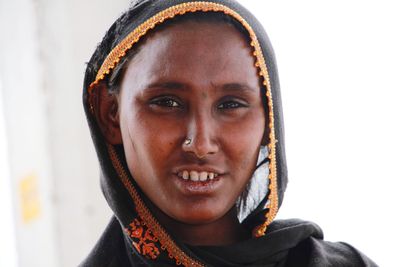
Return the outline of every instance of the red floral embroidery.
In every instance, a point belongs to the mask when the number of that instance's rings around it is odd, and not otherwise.
[[[160,253],[159,249],[155,244],[158,240],[145,225],[141,224],[141,223],[138,219],[134,219],[134,221],[129,225],[131,229],[124,229],[127,233],[132,239],[132,244],[140,254],[154,260],[158,257]]]

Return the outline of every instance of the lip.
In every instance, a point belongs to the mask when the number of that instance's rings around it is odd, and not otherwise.
[[[205,196],[210,195],[218,191],[222,185],[225,177],[227,173],[220,168],[214,166],[208,165],[203,165],[191,164],[189,165],[183,165],[173,168],[172,172],[174,177],[174,183],[178,189],[183,195],[190,196]],[[209,178],[205,181],[197,181],[185,180],[178,176],[178,173],[186,170],[186,171],[209,172],[218,174],[218,176],[211,180]]]
[[[181,178],[176,174],[174,174],[174,182],[179,191],[181,191],[183,195],[190,196],[203,196],[210,195],[214,193],[219,190],[219,189],[222,185],[224,177],[224,175],[220,174],[215,178],[212,180],[201,181],[197,181],[185,180]]]

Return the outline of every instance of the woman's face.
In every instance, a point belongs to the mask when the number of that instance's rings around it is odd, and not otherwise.
[[[130,171],[140,187],[148,197],[157,207],[171,218],[184,223],[197,224],[213,222],[226,214],[234,205],[236,200],[244,189],[254,170],[266,123],[260,91],[259,79],[250,47],[244,37],[232,26],[223,24],[187,22],[168,27],[150,36],[129,64],[122,80],[120,93],[118,98],[120,127],[127,163]],[[191,144],[184,143],[187,138],[191,139]]]

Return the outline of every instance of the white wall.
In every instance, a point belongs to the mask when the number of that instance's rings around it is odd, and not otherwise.
[[[100,190],[97,158],[94,151],[82,105],[82,89],[85,66],[96,46],[101,40],[106,30],[128,4],[129,0],[109,1],[89,0],[83,1],[73,0],[67,1],[39,0],[37,10],[37,17],[41,27],[39,31],[40,51],[44,66],[43,75],[44,82],[43,86],[52,100],[48,102],[49,110],[48,117],[50,152],[54,177],[56,177],[54,188],[56,211],[56,226],[61,266],[76,266],[90,251],[111,217],[111,212],[104,199]]]
[[[128,4],[129,0],[111,1],[93,0],[89,1],[25,0],[2,1],[0,3],[0,29],[1,33],[0,52],[0,76],[3,82],[4,110],[8,140],[11,183],[11,192],[15,213],[18,259],[19,266],[41,267],[68,266],[76,266],[91,250],[110,218],[111,212],[102,196],[99,184],[98,165],[83,112],[81,96],[85,65],[106,30]],[[36,210],[29,220],[24,219],[23,199],[27,198],[34,200]],[[28,181],[28,192],[22,193],[21,184]],[[1,246],[8,245],[0,238]]]
[[[0,76],[0,210],[2,215],[0,225],[0,234],[2,242],[0,242],[0,266],[17,267],[17,257],[16,236],[14,222],[14,215],[11,191],[11,183],[8,158],[8,150],[7,139],[5,129],[5,118],[3,112],[2,80]]]
[[[56,266],[57,252],[54,245],[55,237],[53,220],[54,216],[51,198],[52,180],[48,150],[45,114],[45,94],[41,87],[41,69],[40,60],[37,52],[39,44],[36,35],[37,26],[32,2],[28,0],[0,2],[0,30],[2,38],[0,45],[1,64],[0,69],[2,80],[2,85],[5,121],[8,145],[12,194],[13,198],[17,241],[17,249],[20,256],[18,260],[20,266]],[[32,198],[35,210],[30,219],[24,219],[24,214],[29,215],[29,207],[25,206],[23,199]],[[30,176],[35,177],[27,190],[21,188],[25,180],[29,182]]]

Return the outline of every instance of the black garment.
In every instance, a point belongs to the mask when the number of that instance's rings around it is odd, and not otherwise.
[[[260,23],[245,9],[233,0],[213,0],[208,2],[184,0],[139,0],[113,24],[89,61],[85,76],[83,98],[85,110],[101,167],[101,183],[104,194],[115,215],[94,249],[81,266],[102,266],[106,267],[119,266],[174,266],[180,264],[191,266],[367,266],[377,266],[355,249],[344,243],[331,243],[322,240],[323,236],[319,227],[312,223],[297,220],[275,221],[269,224],[275,216],[277,209],[282,203],[287,183],[287,173],[284,146],[283,121],[278,75],[273,50],[266,34]],[[151,210],[144,204],[146,197],[137,185],[127,168],[122,145],[113,146],[107,143],[102,135],[93,112],[91,94],[92,90],[100,90],[98,85],[106,81],[109,75],[141,37],[165,21],[191,12],[224,12],[238,22],[249,35],[250,44],[255,50],[254,56],[264,83],[267,98],[265,102],[266,115],[273,123],[266,126],[269,133],[268,156],[260,165],[268,164],[268,172],[265,182],[269,187],[269,191],[260,198],[250,194],[247,198],[256,199],[256,204],[244,218],[243,225],[253,233],[254,237],[248,240],[228,246],[190,246],[173,237],[158,223]],[[161,13],[162,19],[150,28],[148,19],[159,18]],[[139,32],[136,39],[131,36],[144,24],[146,30]]]
[[[218,247],[200,247],[190,246],[190,249],[198,256],[206,261],[208,266],[232,266],[295,267],[323,267],[327,266],[338,267],[372,267],[377,265],[370,260],[364,255],[346,243],[334,243],[321,240],[323,237],[322,230],[313,223],[294,219],[292,220],[276,220],[270,226],[266,236],[260,238],[248,240],[234,245]],[[82,267],[91,266],[119,267],[140,266],[149,266],[127,246],[127,241],[122,233],[120,225],[114,216],[100,240],[82,265]],[[153,266],[163,266],[163,263],[158,263]]]

